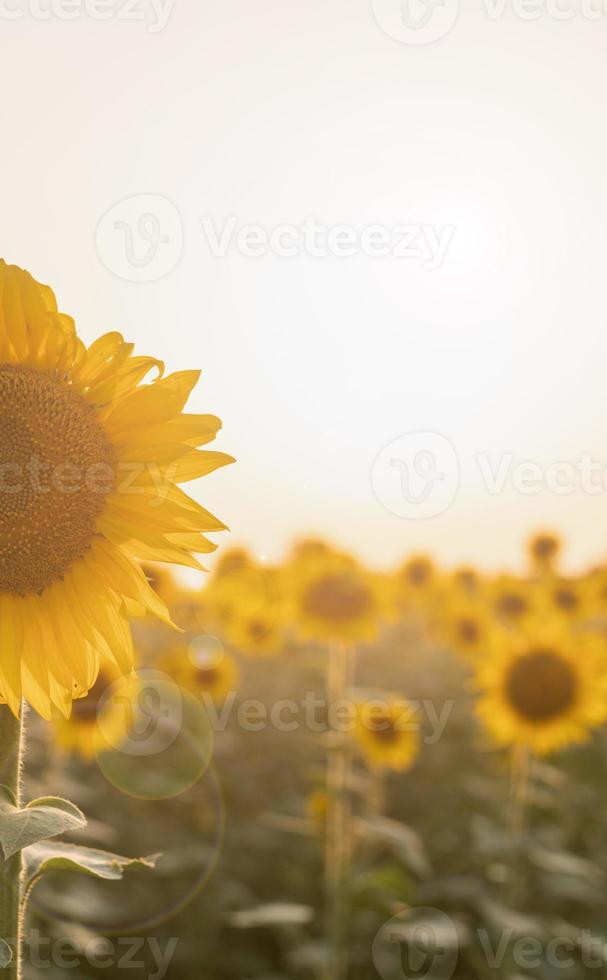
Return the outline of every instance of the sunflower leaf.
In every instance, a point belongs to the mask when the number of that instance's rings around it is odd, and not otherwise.
[[[159,855],[134,859],[101,850],[65,843],[53,841],[33,844],[23,851],[26,886],[29,890],[43,873],[53,870],[65,870],[78,872],[105,880],[120,880],[128,868],[154,868]]]
[[[13,959],[13,952],[9,944],[0,938],[0,969],[3,969],[9,966]]]
[[[78,807],[66,800],[54,797],[45,797],[34,800],[22,807],[17,806],[12,792],[6,786],[0,786],[0,845],[4,858],[7,860],[19,851],[31,845],[66,832],[80,829],[86,825],[86,819]]]

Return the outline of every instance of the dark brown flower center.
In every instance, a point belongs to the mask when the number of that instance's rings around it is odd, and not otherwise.
[[[321,619],[333,622],[346,623],[365,614],[370,610],[372,602],[371,595],[365,584],[353,573],[346,572],[339,574],[329,575],[313,583],[308,589],[304,596],[303,605],[305,612]]]
[[[411,563],[406,570],[406,577],[410,584],[418,587],[422,587],[428,584],[431,578],[432,570],[430,563],[424,560],[419,560]]]
[[[579,602],[579,597],[573,589],[564,586],[557,588],[554,592],[554,600],[557,607],[564,612],[573,612],[578,608]]]
[[[250,639],[254,641],[260,641],[264,639],[267,634],[268,630],[266,622],[260,619],[253,619],[248,622],[247,629]]]
[[[196,670],[196,680],[199,686],[204,689],[209,689],[215,686],[219,680],[221,675],[219,668],[211,666],[207,667],[201,667]]]
[[[540,722],[549,721],[560,716],[574,704],[577,692],[577,680],[573,667],[559,655],[549,650],[536,650],[528,653],[517,659],[511,668],[506,680],[506,695],[510,703],[519,715],[532,722]]]
[[[369,716],[366,721],[367,728],[374,738],[383,743],[391,743],[397,740],[399,735],[399,730],[396,722],[392,715],[376,713]]]
[[[24,595],[39,592],[62,577],[89,549],[107,494],[113,489],[114,476],[112,447],[92,407],[60,377],[22,365],[2,364],[0,368],[0,592]]]
[[[470,644],[474,644],[480,639],[480,627],[477,621],[468,617],[464,617],[458,621],[457,626],[458,635],[463,642]]]
[[[547,560],[555,556],[558,550],[558,541],[553,537],[549,535],[537,537],[534,541],[532,547],[532,552],[535,558],[539,560]]]
[[[528,604],[524,597],[517,593],[513,592],[504,592],[498,599],[496,605],[497,611],[506,617],[517,618],[524,614],[528,608]]]

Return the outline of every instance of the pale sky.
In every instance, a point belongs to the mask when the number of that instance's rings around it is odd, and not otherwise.
[[[2,211],[0,254],[52,285],[87,342],[104,330],[119,329],[144,353],[163,357],[171,369],[202,367],[204,377],[190,407],[219,414],[225,423],[218,447],[235,455],[239,463],[193,485],[197,497],[232,527],[231,543],[242,542],[274,561],[300,533],[323,533],[379,566],[392,564],[410,549],[428,549],[446,564],[472,560],[488,567],[517,565],[523,540],[536,525],[555,526],[565,534],[572,568],[607,555],[607,386],[606,382],[607,142],[605,123],[607,16],[584,0],[466,1],[449,33],[430,44],[409,44],[400,0],[159,0],[138,0],[131,14],[120,0],[0,0],[0,75],[3,93]],[[413,442],[423,457],[406,459],[408,440],[373,462],[385,446],[407,433],[438,433],[438,446],[451,445],[460,469],[459,492],[448,459],[436,458],[445,507],[421,520],[414,503],[390,504],[413,464],[423,473],[434,443]],[[369,254],[381,239],[387,232],[389,255]],[[259,242],[262,231],[275,237],[266,252]],[[452,18],[455,0],[433,14]],[[413,0],[410,16],[422,17],[421,0]],[[316,239],[296,231],[307,219]],[[212,229],[227,240],[221,256]],[[587,476],[573,469],[586,456]],[[241,225],[258,227],[243,240]],[[531,478],[518,465],[534,462]],[[499,486],[488,487],[491,466]]]

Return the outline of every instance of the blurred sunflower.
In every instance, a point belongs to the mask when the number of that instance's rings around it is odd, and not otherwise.
[[[551,532],[541,532],[532,537],[529,543],[528,549],[532,564],[536,571],[543,572],[551,570],[555,567],[561,552],[561,542],[558,536]]]
[[[475,662],[481,658],[489,656],[493,648],[496,629],[483,604],[467,599],[456,599],[444,606],[440,617],[438,629],[439,634],[449,648],[468,661]]]
[[[216,563],[213,572],[213,579],[218,580],[253,566],[254,562],[252,557],[248,551],[242,547],[233,547],[227,549],[221,554]]]
[[[448,590],[462,595],[471,597],[475,596],[479,593],[481,586],[481,576],[473,567],[464,566],[457,569],[453,572],[447,585]]]
[[[18,715],[23,696],[47,719],[57,710],[67,718],[75,691],[91,690],[103,661],[113,662],[125,673],[133,666],[133,651],[128,616],[151,613],[168,622],[166,606],[150,586],[138,560],[170,562],[201,568],[194,555],[215,549],[201,532],[222,530],[224,525],[186,495],[177,485],[202,476],[232,461],[227,455],[195,449],[212,441],[221,425],[217,417],[181,414],[200,373],[188,370],[163,378],[163,364],[150,357],[133,357],[133,347],[118,333],[105,334],[87,349],[77,335],[72,319],[58,312],[54,294],[24,271],[0,261],[0,456],[5,468],[4,492],[0,494],[0,687],[13,712]],[[153,369],[158,376],[149,384],[141,384]]]
[[[580,620],[591,614],[592,596],[587,582],[581,579],[565,578],[547,574],[537,586],[538,596],[538,607],[545,616],[550,616],[569,621]]]
[[[240,610],[239,615],[231,620],[224,629],[223,634],[226,641],[245,654],[253,656],[272,656],[281,652],[284,648],[284,635],[283,626],[278,614],[278,610],[274,608],[261,608],[253,606],[249,609],[244,608]]]
[[[313,791],[308,797],[306,801],[306,814],[308,819],[317,831],[321,829],[325,826],[329,805],[329,800],[327,790],[319,788]]]
[[[174,597],[169,607],[172,619],[177,626],[187,633],[201,633],[207,631],[214,624],[212,604],[205,590],[181,588]]]
[[[362,702],[357,705],[355,734],[359,749],[368,764],[373,768],[405,771],[411,767],[419,754],[420,739],[418,730],[414,726],[412,709],[406,701],[390,698],[383,702],[377,701]]]
[[[434,564],[430,558],[424,555],[415,555],[408,559],[396,573],[395,582],[396,597],[398,602],[408,608],[429,606],[435,594],[438,578]]]
[[[502,575],[487,585],[486,593],[488,604],[493,615],[501,622],[506,625],[521,628],[534,613],[534,596],[532,588],[529,582],[510,575]]]
[[[278,606],[278,592],[277,577],[273,569],[247,558],[246,560],[232,559],[228,562],[222,562],[219,571],[215,571],[204,595],[213,609],[218,623],[224,626],[237,622],[243,608],[264,611]]]
[[[150,586],[156,593],[169,609],[179,592],[179,586],[169,568],[160,564],[145,562],[141,564],[143,571]]]
[[[604,620],[607,615],[607,568],[599,567],[591,570],[587,575],[584,581],[584,585],[587,599],[588,612],[590,616]]]
[[[196,696],[207,695],[215,702],[221,702],[230,694],[237,691],[240,678],[238,666],[233,657],[222,652],[197,648],[194,643],[189,646],[177,645],[168,651],[159,661],[158,666],[163,670],[181,687]]]
[[[71,719],[56,716],[53,720],[56,745],[64,751],[76,754],[86,760],[91,760],[107,743],[107,736],[109,733],[111,744],[116,745],[128,734],[128,714],[125,710],[123,700],[115,699],[108,695],[113,685],[123,676],[118,669],[108,662],[104,662],[93,687],[88,693],[73,700]],[[99,715],[103,713],[103,735],[99,723]]]
[[[298,540],[293,547],[290,559],[293,563],[310,561],[314,562],[327,557],[331,554],[335,553],[333,548],[329,543],[317,538],[306,538]]]
[[[546,754],[572,743],[581,742],[587,738],[591,729],[602,724],[607,718],[607,669],[604,649],[594,637],[574,638],[564,633],[539,632],[516,643],[506,642],[495,656],[479,668],[477,676],[480,695],[476,711],[498,744],[526,746],[538,754]]]
[[[320,641],[340,640],[350,642],[373,639],[378,632],[381,600],[373,578],[348,556],[332,553],[299,567],[298,574],[292,578],[294,616],[300,632],[303,637]]]

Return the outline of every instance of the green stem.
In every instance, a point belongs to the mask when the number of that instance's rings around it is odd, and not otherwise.
[[[527,748],[519,746],[514,751],[512,762],[510,813],[510,826],[513,845],[512,861],[510,870],[509,891],[508,899],[511,907],[517,910],[524,896],[523,844],[525,839],[526,821],[528,814],[528,806],[531,756]]]
[[[11,963],[2,972],[2,977],[8,980],[22,980],[22,946],[23,934],[21,893],[22,883],[22,865],[20,852],[7,861],[0,860],[0,938],[10,945],[13,955]],[[21,719],[16,719],[7,705],[0,705],[0,783],[8,787],[14,795],[18,806],[21,802],[21,783],[22,757],[24,746],[24,705]]]
[[[325,862],[327,967],[325,980],[346,980],[348,969],[346,895],[351,859],[351,819],[350,804],[351,760],[349,747],[345,745],[344,732],[332,731],[327,762],[327,802]],[[345,697],[349,682],[352,659],[349,649],[341,644],[333,644],[329,654],[328,705],[334,704]]]

